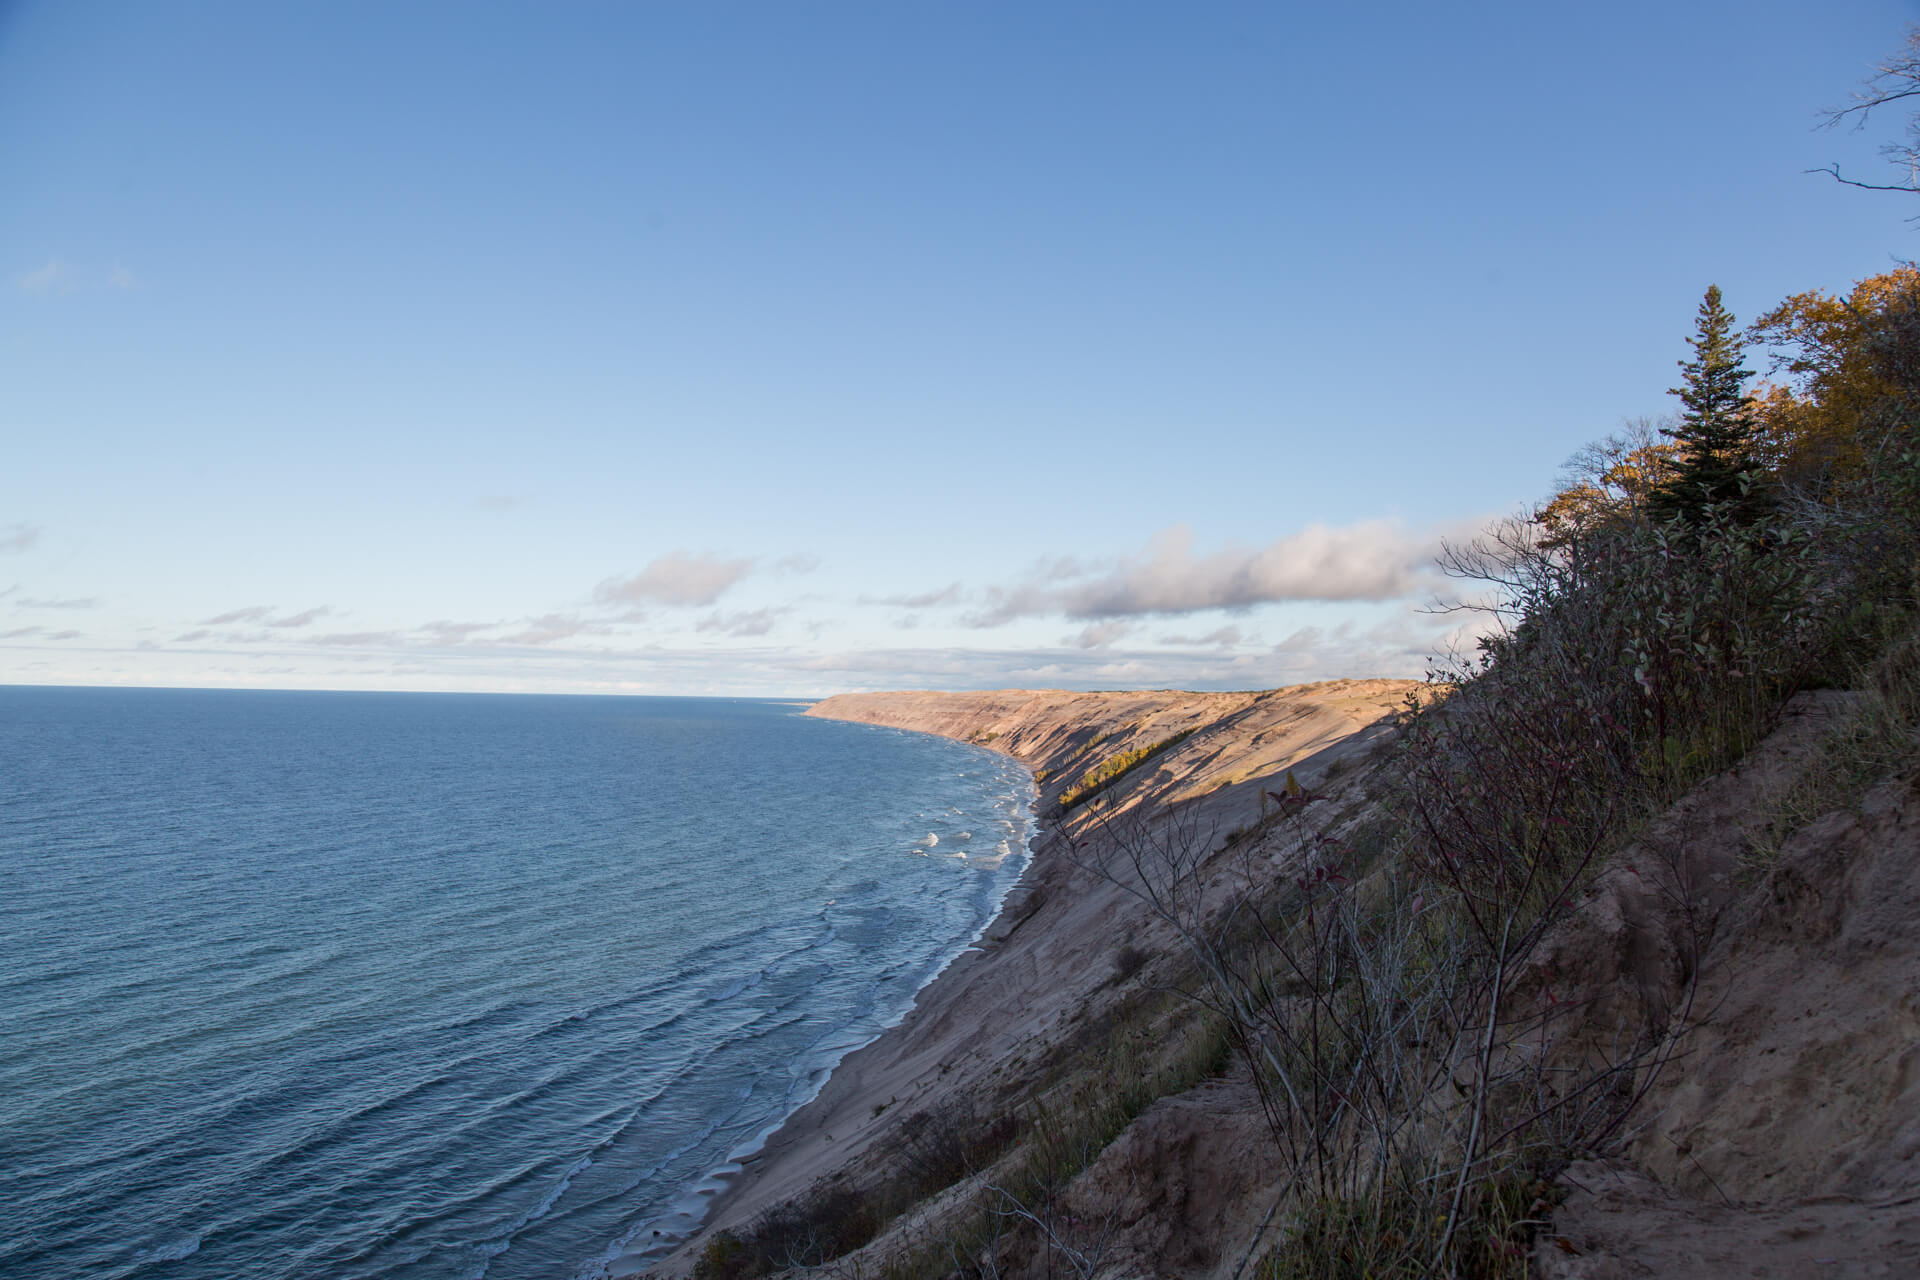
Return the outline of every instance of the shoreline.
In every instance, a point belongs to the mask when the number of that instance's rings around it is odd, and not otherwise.
[[[1088,876],[1066,840],[1084,828],[1085,809],[1066,815],[1052,805],[1082,763],[1134,745],[1178,743],[1108,789],[1115,807],[1147,797],[1157,804],[1200,797],[1223,831],[1258,816],[1263,784],[1282,769],[1324,767],[1371,744],[1369,729],[1396,705],[1408,681],[1334,681],[1267,691],[1234,693],[1007,691],[989,693],[844,695],[824,700],[805,713],[934,735],[985,747],[1036,772],[1038,798],[1026,866],[981,934],[920,990],[901,1020],[840,1060],[814,1097],[793,1111],[708,1199],[702,1221],[684,1237],[620,1254],[604,1272],[611,1277],[690,1275],[704,1243],[722,1231],[738,1232],[768,1208],[804,1196],[824,1178],[881,1177],[903,1122],[966,1098],[1021,1089],[1014,1065],[1025,1052],[1068,1034],[1109,983],[1114,943],[1121,921],[1142,938],[1152,931],[1123,890]]]
[[[621,1249],[583,1275],[618,1280],[647,1275],[678,1253],[688,1242],[699,1239],[741,1193],[751,1187],[753,1175],[773,1142],[796,1117],[818,1101],[849,1061],[900,1029],[929,992],[970,955],[977,954],[1027,884],[1045,829],[1033,768],[1012,753],[989,745],[929,732],[933,736],[972,745],[1020,765],[1027,775],[1026,838],[1020,853],[1010,850],[1003,858],[1021,856],[1025,862],[992,911],[970,937],[919,986],[901,1014],[826,1068],[819,1087],[758,1135],[728,1153],[725,1160],[692,1180],[671,1203],[667,1216],[636,1228],[636,1233],[663,1221],[675,1224],[671,1230],[654,1229],[659,1240]],[[789,705],[811,709],[826,700],[793,700]],[[917,733],[926,731],[872,723],[871,728]]]

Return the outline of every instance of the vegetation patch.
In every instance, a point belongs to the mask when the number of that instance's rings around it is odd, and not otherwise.
[[[887,1260],[877,1271],[893,1280],[925,1280],[954,1274],[956,1258],[994,1247],[1021,1218],[1008,1207],[1046,1206],[1150,1105],[1226,1071],[1234,1049],[1225,1022],[1163,992],[1122,1002],[1107,1019],[1059,1050],[1051,1069],[1035,1073],[1048,1083],[1040,1093],[989,1111],[968,1098],[909,1116],[898,1129],[897,1152],[887,1177],[864,1189],[842,1181],[765,1213],[742,1233],[716,1233],[695,1263],[697,1280],[745,1280],[790,1269],[817,1267],[871,1242],[904,1211],[971,1178],[978,1183],[944,1229],[940,1241]]]
[[[1873,785],[1911,765],[1920,737],[1920,632],[1910,618],[1885,619],[1899,636],[1887,644],[1876,660],[1864,664],[1851,685],[1856,691],[1854,699],[1841,709],[1800,777],[1763,814],[1742,872],[1752,877],[1772,866],[1788,838],[1819,816],[1855,807]],[[1865,646],[1870,654],[1877,646]]]
[[[1442,562],[1481,598],[1489,623],[1474,655],[1441,664],[1406,709],[1390,766],[1372,781],[1381,821],[1356,827],[1289,802],[1225,843],[1171,811],[1100,818],[1106,873],[1176,934],[1202,971],[1203,1002],[1223,1016],[1259,1090],[1286,1192],[1265,1274],[1276,1277],[1525,1276],[1531,1233],[1551,1207],[1545,1188],[1569,1160],[1617,1145],[1686,1026],[1693,978],[1654,998],[1623,973],[1618,1003],[1641,1017],[1605,1045],[1581,1045],[1583,1002],[1557,1000],[1539,970],[1544,939],[1572,911],[1604,862],[1690,789],[1736,762],[1774,728],[1796,693],[1835,684],[1858,689],[1815,765],[1767,818],[1766,847],[1913,762],[1920,717],[1920,270],[1904,268],[1860,285],[1846,301],[1801,294],[1765,317],[1753,336],[1786,351],[1774,364],[1796,379],[1757,398],[1744,392],[1743,340],[1716,289],[1701,304],[1679,395],[1685,414],[1601,443],[1574,461],[1569,487],[1532,517],[1505,522]],[[1220,865],[1240,880],[1222,912],[1203,909]],[[1681,901],[1696,948],[1704,927]]]
[[[1262,1268],[1266,1280],[1425,1280],[1434,1275],[1433,1262],[1442,1245],[1440,1234],[1444,1221],[1423,1213],[1420,1198],[1391,1188],[1376,1193],[1318,1199],[1304,1206]],[[1541,1213],[1549,1209],[1557,1194],[1541,1177],[1524,1170],[1504,1174],[1479,1188],[1467,1219],[1448,1249],[1455,1261],[1451,1274],[1463,1280],[1525,1280],[1532,1273],[1528,1262]]]
[[[1115,754],[1094,768],[1084,773],[1078,781],[1063,792],[1058,802],[1061,810],[1068,810],[1085,801],[1140,765],[1182,742],[1195,731],[1189,728],[1156,742]]]

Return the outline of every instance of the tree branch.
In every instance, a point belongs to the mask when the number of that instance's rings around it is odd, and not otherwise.
[[[1868,190],[1896,191],[1920,194],[1920,185],[1913,182],[1901,184],[1872,184],[1846,178],[1841,175],[1836,164],[1802,171],[1809,174],[1826,173],[1842,184]]]

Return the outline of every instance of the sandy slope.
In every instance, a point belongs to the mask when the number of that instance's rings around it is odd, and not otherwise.
[[[1063,822],[1049,822],[1037,840],[1034,863],[981,948],[964,955],[925,990],[903,1023],[842,1062],[817,1098],[791,1118],[714,1205],[706,1230],[740,1227],[766,1208],[803,1193],[828,1173],[861,1169],[884,1155],[904,1118],[1017,1071],[1022,1057],[1065,1035],[1109,985],[1115,948],[1125,939],[1153,945],[1154,930],[1133,898],[1088,872],[1066,841],[1085,832],[1089,809],[1081,808]],[[940,735],[989,747],[1051,774],[1042,788],[1042,811],[1083,771],[1114,753],[1190,731],[1192,735],[1116,782],[1101,802],[1105,812],[1120,812],[1149,792],[1157,802],[1195,800],[1197,817],[1224,832],[1249,821],[1260,810],[1259,794],[1292,768],[1309,785],[1371,747],[1412,686],[1401,680],[1336,681],[1250,693],[1020,691],[843,695],[817,704],[808,714]],[[632,1274],[651,1267],[666,1275],[686,1275],[705,1236],[703,1232],[659,1262],[637,1252],[615,1264],[613,1275]]]
[[[1920,1276],[1920,930],[1920,791],[1912,774],[1878,787],[1854,810],[1829,813],[1798,832],[1769,872],[1744,884],[1735,872],[1752,816],[1818,751],[1825,719],[1845,695],[1803,697],[1779,732],[1736,769],[1708,782],[1604,873],[1590,904],[1562,939],[1563,974],[1583,967],[1591,991],[1625,986],[1676,995],[1689,975],[1675,965],[1680,903],[1691,901],[1708,940],[1679,1051],[1644,1104],[1640,1131],[1623,1153],[1576,1165],[1565,1178],[1571,1193],[1537,1252],[1541,1274],[1566,1280],[1661,1276]]]
[[[1920,1276],[1920,863],[1920,771],[1887,782],[1852,811],[1830,814],[1803,828],[1764,875],[1748,868],[1752,823],[1823,751],[1823,732],[1850,696],[1827,693],[1797,699],[1778,732],[1728,773],[1706,781],[1612,860],[1515,987],[1515,999],[1555,997],[1585,1011],[1562,1051],[1638,1023],[1650,1005],[1674,1014],[1683,1033],[1621,1147],[1567,1172],[1567,1197],[1536,1243],[1537,1274],[1574,1280],[1656,1276]],[[877,1176],[906,1118],[956,1096],[1017,1098],[1049,1054],[1114,1006],[1113,952],[1123,941],[1153,952],[1173,946],[1134,898],[1087,869],[1101,842],[1097,811],[1123,814],[1147,796],[1223,833],[1244,826],[1289,767],[1304,785],[1351,802],[1369,771],[1346,767],[1374,751],[1407,684],[1365,680],[1238,694],[1032,692],[856,695],[827,700],[811,713],[976,741],[1047,772],[1042,812],[1087,768],[1116,752],[1194,732],[1119,781],[1096,805],[1053,817],[1036,843],[1036,860],[987,940],[929,986],[903,1024],[848,1059],[717,1204],[708,1228],[736,1228],[830,1175]],[[1154,1103],[1074,1186],[1118,1215],[1105,1259],[1116,1274],[1233,1277],[1271,1241],[1276,1169],[1245,1081],[1236,1075]],[[664,1260],[663,1274],[686,1276],[704,1235]],[[647,1265],[637,1254],[615,1270],[629,1275]]]

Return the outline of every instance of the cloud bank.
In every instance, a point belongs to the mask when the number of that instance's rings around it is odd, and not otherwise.
[[[319,606],[276,618],[277,609],[273,606],[258,605],[234,609],[201,621],[198,625],[202,627],[222,626],[237,623],[257,623],[275,629],[291,629],[304,627],[323,617],[331,615],[334,611],[328,606]]]
[[[1260,548],[1232,547],[1207,555],[1196,553],[1190,529],[1176,525],[1155,536],[1143,553],[1103,568],[1068,559],[1047,562],[1012,586],[987,588],[985,607],[961,618],[969,627],[995,627],[1018,618],[1056,615],[1089,622],[1150,616],[1173,616],[1215,609],[1237,610],[1264,604],[1299,602],[1378,602],[1408,597],[1429,582],[1432,562],[1440,549],[1440,533],[1412,533],[1389,521],[1374,521],[1343,527],[1314,525]]]
[[[728,559],[709,554],[697,555],[676,551],[650,561],[640,572],[624,579],[607,579],[596,588],[595,598],[606,604],[657,604],[671,606],[710,606],[753,568],[753,558]]]
[[[95,608],[99,603],[96,597],[45,598],[22,597],[15,602],[15,607],[23,609],[62,610],[82,610]]]

